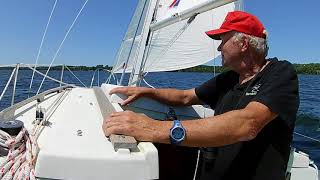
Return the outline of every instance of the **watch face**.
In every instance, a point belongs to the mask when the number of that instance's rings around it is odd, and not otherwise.
[[[177,127],[172,130],[172,135],[174,139],[179,140],[183,138],[185,134],[185,133],[184,129],[180,127]]]

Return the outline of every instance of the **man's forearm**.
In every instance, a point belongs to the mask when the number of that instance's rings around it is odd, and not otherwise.
[[[192,120],[182,121],[183,126],[186,130],[186,138],[183,143],[184,146],[211,147],[222,146],[235,143],[241,141],[247,141],[255,138],[260,131],[263,127],[277,116],[276,114],[272,112],[265,106],[259,103],[255,102],[251,102],[246,108],[240,110],[236,110],[230,111],[220,115],[209,117],[204,119],[196,120]],[[165,122],[159,122],[155,126],[159,129],[154,141],[164,143],[169,143],[169,130],[172,125],[172,122],[167,121]]]
[[[145,95],[148,97],[164,103],[169,105],[176,106],[181,106],[192,105],[190,98],[185,90],[171,89],[152,89],[150,88],[146,90]]]

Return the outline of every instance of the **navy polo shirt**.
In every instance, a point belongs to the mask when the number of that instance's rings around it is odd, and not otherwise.
[[[275,58],[270,61],[268,65],[251,80],[243,84],[239,84],[239,74],[233,71],[222,73],[206,82],[195,89],[196,94],[199,99],[215,110],[216,115],[222,114],[229,111],[245,108],[250,102],[254,101],[262,103],[278,116],[264,127],[258,134],[255,139],[221,147],[216,151],[216,158],[211,163],[202,159],[199,166],[199,179],[212,179],[216,180],[227,179],[257,179],[261,180],[268,179],[277,180],[284,179],[285,174],[290,151],[290,145],[292,140],[295,121],[296,121],[296,115],[299,105],[298,78],[292,65],[287,61],[279,61]]]

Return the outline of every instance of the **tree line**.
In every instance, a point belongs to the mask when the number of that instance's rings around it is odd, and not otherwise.
[[[319,75],[320,73],[320,63],[312,63],[308,64],[293,64],[297,73],[300,74],[315,74]],[[228,69],[224,67],[220,66],[214,66],[200,65],[195,67],[194,67],[176,71],[177,72],[212,72],[221,73],[227,71]],[[112,70],[112,66],[105,65],[87,66],[71,66],[67,66],[70,70],[75,71],[93,71],[97,69],[101,69]],[[55,66],[51,67],[51,70],[56,71],[54,70],[60,71],[62,70],[62,66]],[[37,70],[47,70],[48,67],[37,67]],[[13,69],[13,67],[1,67],[0,70],[3,69]],[[23,69],[29,69],[27,68],[20,68]]]
[[[298,74],[315,74],[320,75],[320,63],[313,63],[309,64],[293,64],[293,65],[295,69]],[[228,69],[224,67],[220,66],[212,67],[214,66],[199,65],[201,66],[198,66],[181,70],[178,71],[185,72],[212,72],[221,73],[227,71]]]

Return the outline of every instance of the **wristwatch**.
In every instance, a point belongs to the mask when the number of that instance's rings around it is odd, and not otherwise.
[[[186,131],[179,120],[174,120],[173,123],[173,125],[171,129],[170,130],[170,140],[171,144],[178,145],[182,143],[185,138],[186,134]]]

